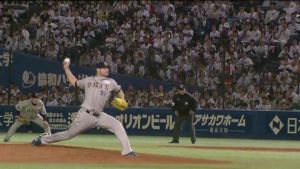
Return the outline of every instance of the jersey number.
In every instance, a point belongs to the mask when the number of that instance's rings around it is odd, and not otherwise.
[[[108,91],[100,90],[100,95],[102,96],[106,96],[107,92]]]

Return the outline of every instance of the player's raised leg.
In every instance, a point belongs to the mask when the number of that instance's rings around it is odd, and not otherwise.
[[[129,139],[123,126],[122,123],[113,117],[103,112],[99,118],[99,120],[97,126],[108,130],[116,135],[121,144],[123,149],[121,153],[123,155],[129,154],[129,153],[133,152],[133,151],[130,144]]]
[[[14,123],[9,129],[6,135],[5,134],[4,142],[8,142],[13,134],[14,134],[19,127],[24,124],[24,123],[20,121],[17,119]]]

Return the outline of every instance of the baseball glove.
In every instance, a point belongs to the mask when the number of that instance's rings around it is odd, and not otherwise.
[[[112,106],[119,110],[123,111],[127,109],[128,107],[128,103],[123,99],[116,97],[112,100],[111,104]]]
[[[26,117],[18,116],[17,120],[18,118],[18,122],[19,121],[22,123],[28,123],[29,122],[27,118]]]

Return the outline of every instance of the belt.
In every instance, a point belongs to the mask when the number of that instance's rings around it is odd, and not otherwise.
[[[100,113],[96,112],[91,112],[93,111],[86,110],[87,113],[96,117],[99,117],[100,115]]]

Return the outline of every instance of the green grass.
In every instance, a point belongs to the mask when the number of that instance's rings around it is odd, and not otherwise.
[[[130,136],[130,139],[132,146],[137,153],[147,153],[171,156],[176,156],[222,160],[227,160],[232,162],[229,164],[207,165],[189,165],[169,164],[165,165],[151,164],[141,166],[133,164],[127,165],[113,164],[109,165],[89,164],[42,164],[8,164],[0,163],[0,169],[80,169],[97,169],[101,168],[110,169],[134,169],[143,168],[148,169],[152,168],[159,169],[300,169],[300,152],[274,152],[252,151],[220,150],[196,149],[180,147],[169,147],[168,141],[170,141],[171,137]],[[261,147],[284,148],[300,148],[300,141],[259,140],[237,139],[202,138],[198,138],[197,146],[222,146],[245,147]],[[57,143],[63,145],[105,149],[120,150],[121,148],[118,141],[114,135],[81,135],[69,141]],[[16,133],[10,143],[28,143],[39,134],[26,134]],[[181,138],[179,146],[191,146],[190,139],[188,138]],[[0,132],[0,138],[3,138],[4,134]]]

